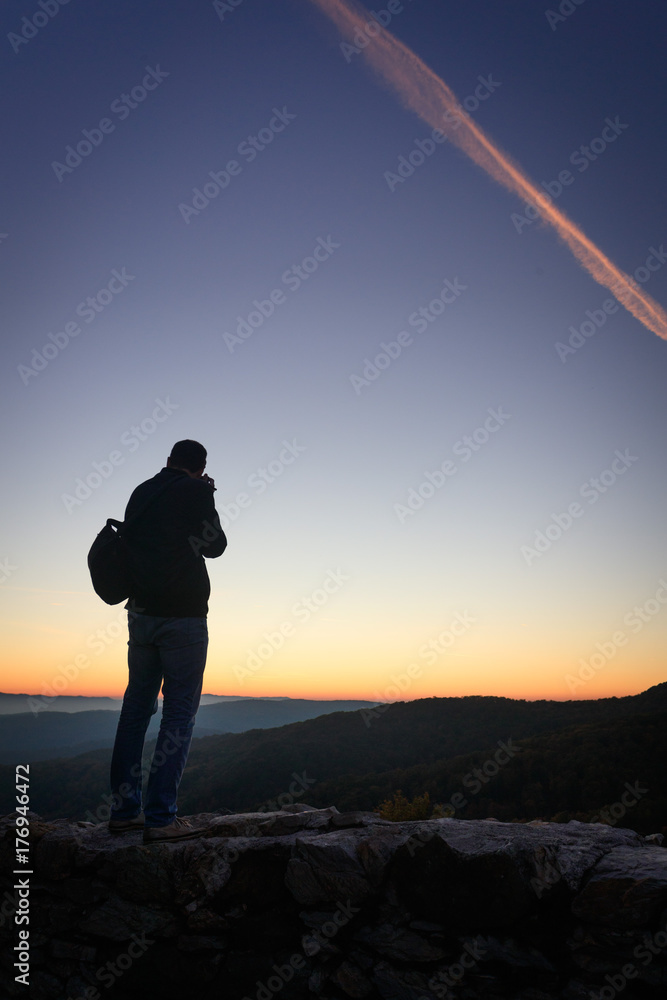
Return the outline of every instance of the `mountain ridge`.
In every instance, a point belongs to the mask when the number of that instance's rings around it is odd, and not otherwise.
[[[464,785],[463,778],[477,766],[491,767],[493,779],[471,796],[465,817],[502,814],[503,819],[551,818],[562,811],[584,820],[624,795],[624,781],[647,786],[629,820],[656,829],[667,826],[667,782],[659,765],[667,753],[667,683],[628,698],[569,703],[535,702],[489,697],[425,699],[378,708],[334,713],[278,727],[194,739],[178,797],[181,813],[227,810],[245,811],[295,801],[317,806],[323,800],[343,808],[374,808],[399,789],[414,797],[428,792],[432,802],[447,803]],[[101,810],[108,793],[109,749],[101,749],[65,760],[44,761],[31,766],[31,783],[36,811],[47,817],[69,816],[102,819]],[[502,745],[521,748],[497,773],[494,761]],[[146,760],[153,749],[147,744]]]
[[[121,704],[114,712],[110,708],[64,712],[54,710],[40,711],[38,701],[33,712],[13,713],[4,716],[0,737],[0,763],[10,763],[18,757],[27,763],[59,757],[71,757],[89,750],[113,746]],[[355,701],[334,701],[299,699],[258,699],[251,698],[219,701],[201,705],[197,715],[196,735],[201,737],[218,733],[237,733],[254,728],[270,728],[323,715],[333,711],[349,711],[372,706],[375,702]],[[157,734],[160,718],[159,711],[151,720],[148,731],[149,739]]]

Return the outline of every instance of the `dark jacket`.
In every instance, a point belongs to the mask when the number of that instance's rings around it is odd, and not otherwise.
[[[165,489],[127,530],[126,535],[132,556],[132,574],[136,583],[126,608],[148,615],[163,617],[202,617],[207,615],[210,583],[204,559],[218,557],[224,552],[227,542],[215,508],[212,488],[205,481],[192,478],[184,471],[165,467],[157,475],[138,486],[131,495],[125,513],[126,520],[139,510],[152,494]]]

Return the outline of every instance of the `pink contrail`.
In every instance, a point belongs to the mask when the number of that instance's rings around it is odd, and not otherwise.
[[[667,312],[641,289],[633,279],[621,270],[561,211],[555,207],[515,162],[484,134],[479,127],[459,113],[460,105],[454,93],[419,57],[374,20],[377,31],[362,52],[373,67],[398,95],[403,103],[433,128],[439,129],[495,180],[533,205],[544,221],[552,225],[580,263],[598,283],[606,287],[627,310],[658,336],[667,340]],[[351,42],[356,31],[363,32],[371,13],[355,0],[312,0],[334,23],[342,35]],[[456,113],[455,128],[446,116],[447,112]]]

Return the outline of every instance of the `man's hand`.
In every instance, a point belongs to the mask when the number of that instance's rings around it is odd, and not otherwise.
[[[203,481],[208,483],[211,487],[214,492],[216,489],[214,479],[205,473],[200,477]]]

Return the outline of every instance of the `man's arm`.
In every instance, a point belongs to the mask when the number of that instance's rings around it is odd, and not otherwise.
[[[219,517],[214,507],[214,516],[210,523],[212,524],[214,529],[218,534],[217,538],[213,541],[209,543],[208,547],[202,549],[202,555],[207,558],[214,558],[223,554],[227,546],[227,538],[220,524]]]
[[[199,490],[200,496],[198,505],[200,518],[201,532],[197,551],[206,558],[216,558],[223,554],[227,546],[227,538],[221,526],[218,514],[216,510],[213,496],[214,488],[210,479],[204,477],[206,481],[205,485]]]

